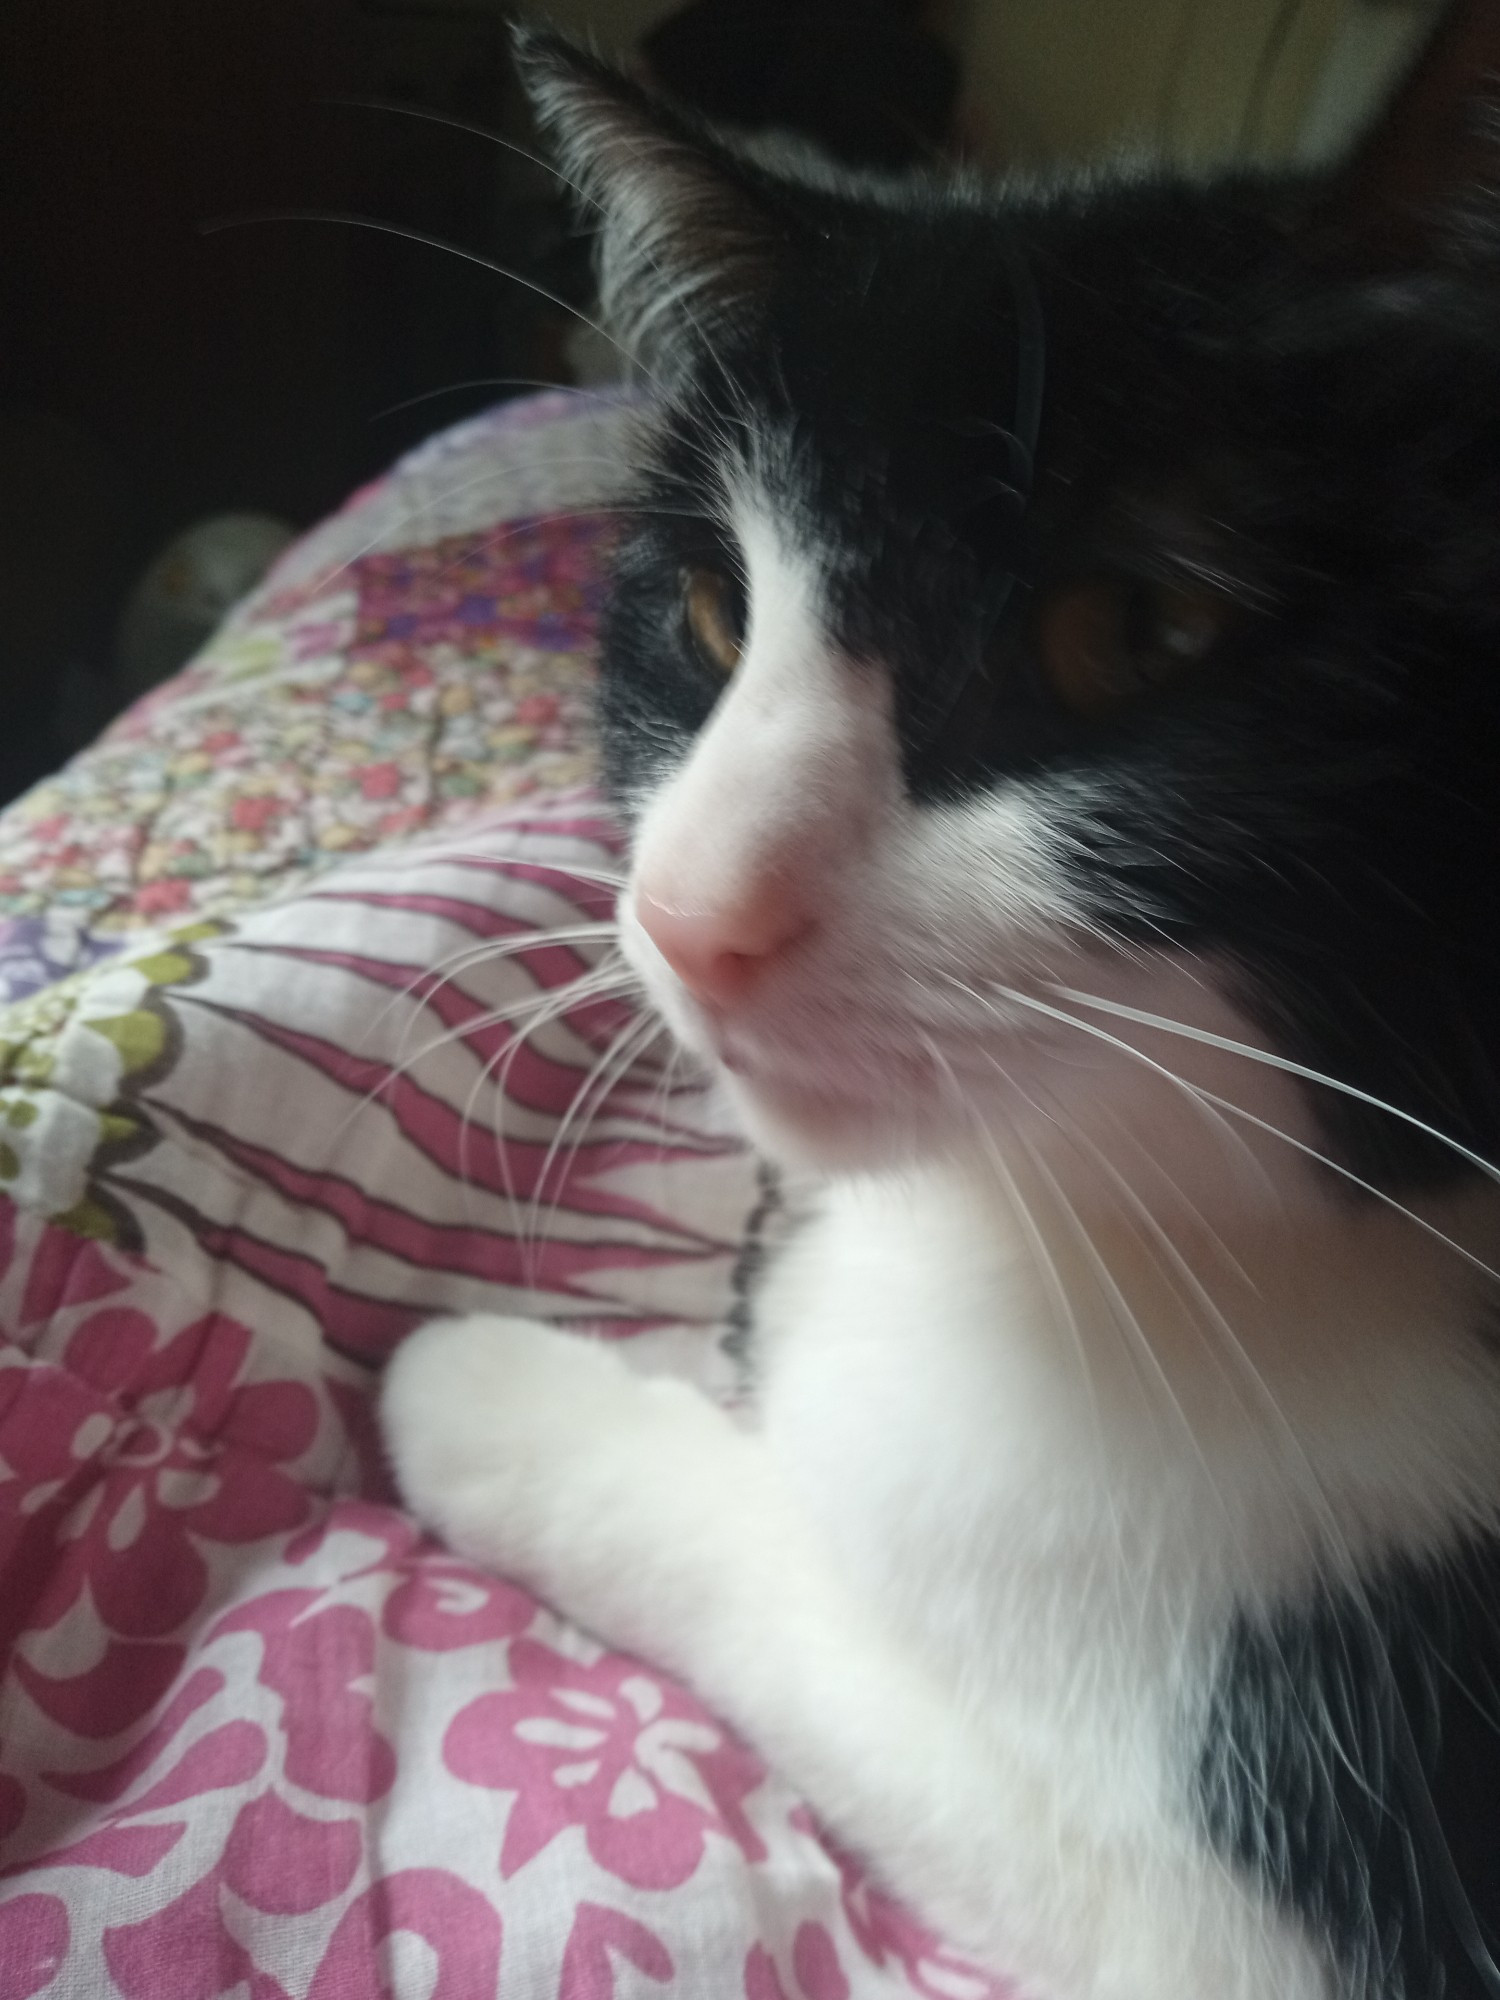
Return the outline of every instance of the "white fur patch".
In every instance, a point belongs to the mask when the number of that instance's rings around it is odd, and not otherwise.
[[[1309,1155],[1319,1143],[1294,1080],[1233,1047],[1264,1048],[1211,966],[1177,954],[1104,950],[1069,885],[1070,837],[1092,802],[1080,781],[1014,783],[962,804],[917,805],[905,793],[885,669],[841,653],[824,618],[819,572],[760,499],[735,516],[751,606],[742,660],[700,737],[647,803],[620,921],[624,947],[678,1034],[723,1071],[752,1137],[782,1159],[832,1177],[818,1214],[792,1242],[761,1298],[759,1434],[738,1428],[682,1385],[643,1381],[602,1348],[512,1321],[477,1319],[424,1330],[395,1358],[384,1413],[408,1500],[461,1549],[523,1578],[592,1629],[685,1675],[779,1765],[832,1827],[959,1940],[1051,2000],[1334,2000],[1325,1950],[1203,1845],[1191,1781],[1228,1621],[1367,1566],[1389,1549],[1432,1552],[1500,1514],[1500,1385],[1471,1328],[1500,1246],[1494,1189],[1410,1210],[1337,1198]],[[710,920],[771,885],[808,919],[740,996],[709,1009],[695,1001],[634,916],[635,897]]]

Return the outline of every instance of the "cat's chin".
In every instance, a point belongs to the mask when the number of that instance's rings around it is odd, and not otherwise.
[[[879,1097],[799,1081],[783,1083],[773,1077],[751,1077],[720,1068],[724,1087],[745,1136],[759,1152],[789,1170],[823,1176],[866,1173],[920,1161],[945,1152],[945,1130],[928,1097],[926,1103],[884,1093]]]
[[[898,1057],[878,1077],[865,1068],[842,1065],[831,1053],[825,1063],[805,1056],[792,1061],[750,1048],[666,981],[647,979],[654,1007],[678,1042],[718,1079],[737,1126],[755,1149],[787,1170],[821,1176],[872,1171],[929,1157],[943,1149],[944,1129],[952,1120],[940,1116],[941,1095],[936,1071],[928,1061],[909,1058],[910,1075],[900,1077]]]

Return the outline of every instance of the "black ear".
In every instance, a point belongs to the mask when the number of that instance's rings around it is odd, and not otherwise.
[[[601,307],[606,323],[642,365],[668,377],[694,340],[711,341],[716,323],[752,311],[770,284],[778,238],[785,230],[755,173],[690,118],[656,98],[597,58],[551,32],[520,26],[513,32],[517,67],[540,122],[554,142],[561,167],[598,217]]]

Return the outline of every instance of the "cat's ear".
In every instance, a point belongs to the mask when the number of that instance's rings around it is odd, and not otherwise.
[[[770,284],[777,241],[783,230],[752,170],[695,123],[590,54],[554,33],[522,26],[512,31],[517,66],[540,123],[554,143],[560,166],[598,220],[601,307],[606,323],[642,365],[662,375],[697,341],[712,341],[715,326],[727,315],[750,312]]]

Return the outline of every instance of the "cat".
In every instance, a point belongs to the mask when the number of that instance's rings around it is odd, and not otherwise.
[[[382,1421],[405,1498],[455,1549],[522,1580],[593,1632],[686,1678],[781,1769],[833,1831],[950,1937],[1048,2000],[1435,2000],[1499,1994],[1500,1649],[1500,951],[1500,226],[1481,200],[1457,201],[1399,246],[1323,182],[1243,174],[1183,179],[1132,168],[994,188],[967,176],[880,179],[726,140],[557,38],[526,31],[519,60],[566,171],[599,211],[603,312],[650,378],[653,441],[606,628],[599,706],[606,770],[634,843],[619,940],[664,1021],[720,1078],[752,1143],[814,1192],[755,1303],[753,1421],[737,1423],[681,1382],[643,1379],[600,1342],[486,1314],[420,1329],[390,1364]]]

